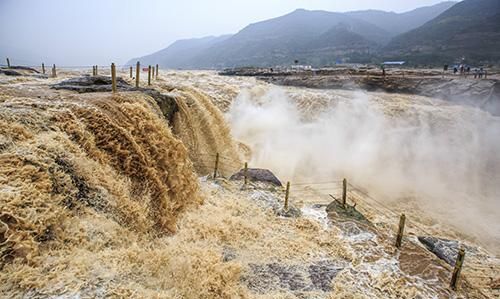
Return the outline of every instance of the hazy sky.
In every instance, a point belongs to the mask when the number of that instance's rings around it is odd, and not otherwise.
[[[98,64],[107,65],[111,62],[124,63],[131,58],[151,53],[164,48],[177,39],[234,33],[251,23],[282,15],[299,8],[333,11],[346,11],[366,9],[377,9],[400,12],[438,3],[444,0],[243,0],[239,1],[223,0],[177,0],[78,0],[0,0],[0,64],[5,64],[5,56],[10,57],[13,63],[24,64],[37,64],[43,61],[47,64],[70,65],[89,65]]]

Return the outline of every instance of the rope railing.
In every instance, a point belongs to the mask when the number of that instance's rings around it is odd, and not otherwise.
[[[9,58],[9,64],[0,63],[0,66],[5,67],[9,67],[18,66],[36,68],[41,68],[42,62],[39,64],[34,64],[33,61],[28,61],[20,59],[15,59]],[[83,68],[91,68],[95,66],[97,66],[95,65],[63,65],[65,64],[60,65],[56,64],[58,68],[74,69]],[[121,68],[126,68],[131,66],[135,66],[135,64],[133,65],[129,65],[125,64],[121,65],[116,64],[116,67]],[[98,67],[101,68],[106,68],[111,69],[110,64],[108,65],[97,65]],[[51,64],[46,64],[49,65]]]
[[[230,163],[223,161],[219,160],[219,165],[223,165],[227,167],[238,168],[242,169],[243,165],[235,163]],[[194,164],[204,164],[210,166],[214,166],[215,160],[211,161],[205,160],[197,160],[199,161],[194,161]]]
[[[367,198],[371,201],[371,208],[375,210],[376,212],[386,216],[391,215],[390,219],[397,219],[398,214],[385,204],[371,196],[367,192],[351,183],[348,184],[354,192],[357,192],[363,196],[356,196],[352,191],[347,193],[351,195],[355,195],[355,198],[368,204]],[[462,251],[465,252],[462,247],[457,258],[457,262],[454,269],[450,286],[453,290],[457,288],[458,275],[460,275],[461,268],[465,265],[467,270],[474,271],[492,271],[495,273],[500,272],[500,265],[490,265],[486,266],[475,264],[463,263],[463,255]],[[434,236],[435,234],[430,232],[421,226],[417,221],[405,219],[407,224],[410,229],[417,232],[417,234],[430,236]],[[466,272],[465,279],[494,279],[492,276],[486,276],[470,275]],[[374,204],[379,206],[375,208]],[[383,212],[380,208],[384,210]]]
[[[294,186],[311,185],[316,185],[331,184],[335,184],[342,183],[342,181],[340,180],[334,180],[336,181],[331,181],[309,182],[303,182],[293,183]]]
[[[73,66],[63,65],[56,66],[56,64],[46,64],[43,62],[34,66],[32,62],[18,64],[23,61],[17,58],[11,62],[10,58],[6,58],[7,64],[0,64],[0,66],[15,69],[19,69],[18,67],[30,68],[35,69],[39,69],[43,75],[47,74],[47,77],[56,78],[59,70],[84,70],[86,71],[92,69],[92,76],[96,76],[100,74],[112,77],[112,92],[116,94],[116,67],[124,71],[128,69],[130,73],[129,77],[133,79],[133,66],[129,65],[116,65],[115,63],[111,63],[111,65],[77,65]],[[139,87],[141,81],[139,76],[143,72],[147,72],[147,85],[151,86],[151,80],[158,80],[159,68],[158,63],[156,66],[150,65],[148,67],[142,66],[142,68],[138,61],[135,66],[135,75],[136,87]],[[45,71],[50,69],[50,75]]]

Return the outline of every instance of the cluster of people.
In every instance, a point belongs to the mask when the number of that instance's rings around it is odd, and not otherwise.
[[[475,70],[474,68],[474,76],[475,80],[476,78],[480,79],[484,77],[486,80],[487,76],[487,71],[485,70],[481,67],[478,71],[477,67]]]
[[[461,64],[457,66],[454,66],[453,71],[453,75],[459,73],[461,77],[462,76],[466,77],[470,74],[471,70],[470,66],[464,65],[465,64]],[[475,79],[487,78],[487,71],[485,70],[482,67],[478,69],[476,67],[473,72],[473,75]],[[447,70],[447,65],[445,65],[445,70]]]

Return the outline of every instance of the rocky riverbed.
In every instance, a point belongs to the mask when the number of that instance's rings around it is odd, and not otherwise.
[[[371,68],[349,69],[324,69],[305,71],[297,71],[289,70],[279,71],[261,68],[243,68],[239,69],[224,70],[220,75],[235,76],[253,76],[260,80],[277,85],[302,87],[320,89],[333,89],[379,91],[420,95],[438,98],[452,102],[474,106],[490,112],[494,115],[500,115],[500,81],[496,73],[491,73],[488,78],[474,79],[472,75],[464,76],[458,76],[436,70],[427,70],[395,69],[387,70],[384,75],[379,69]]]

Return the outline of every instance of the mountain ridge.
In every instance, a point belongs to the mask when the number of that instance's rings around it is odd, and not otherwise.
[[[421,7],[407,12],[399,13],[370,10],[341,13],[316,10],[297,9],[285,15],[254,23],[248,25],[235,34],[221,37],[213,37],[209,39],[183,40],[185,44],[191,44],[191,49],[176,50],[178,41],[166,48],[147,56],[136,59],[158,63],[163,67],[193,69],[217,69],[230,67],[251,66],[263,67],[292,64],[297,61],[301,64],[316,66],[328,66],[337,62],[378,63],[384,59],[406,60],[411,64],[433,64],[449,63],[455,53],[464,50],[469,55],[473,49],[460,49],[460,38],[465,36],[476,44],[481,44],[488,48],[484,55],[480,51],[476,51],[477,61],[485,61],[489,54],[496,60],[496,54],[490,53],[500,47],[491,36],[499,40],[497,25],[499,17],[495,19],[495,9],[478,22],[468,22],[464,27],[459,21],[456,31],[470,30],[463,35],[455,36],[450,46],[446,44],[436,48],[431,47],[437,33],[445,36],[449,26],[441,24],[439,20],[447,22],[453,17],[454,11],[460,11],[461,7],[468,7],[472,21],[485,14],[483,5],[474,10],[475,3],[500,3],[495,0],[465,0],[460,2],[445,1],[432,6]],[[411,41],[419,42],[423,39],[427,41],[421,46],[411,47]],[[481,33],[485,30],[496,34],[485,36]],[[429,53],[424,52],[429,47]],[[400,34],[404,30],[409,30]]]
[[[385,47],[384,52],[393,57],[411,57],[416,63],[428,63],[433,60],[451,60],[457,62],[464,60],[469,63],[488,63],[500,61],[500,19],[500,0],[465,0],[458,3],[435,18],[420,27],[403,34],[395,38]]]
[[[394,34],[394,36],[398,35],[416,28],[423,24],[421,19],[432,19],[438,16],[442,12],[450,8],[458,2],[455,1],[445,1],[434,5],[421,7],[405,12],[400,13],[388,12],[381,10],[366,10],[347,12],[350,15],[364,20]]]

